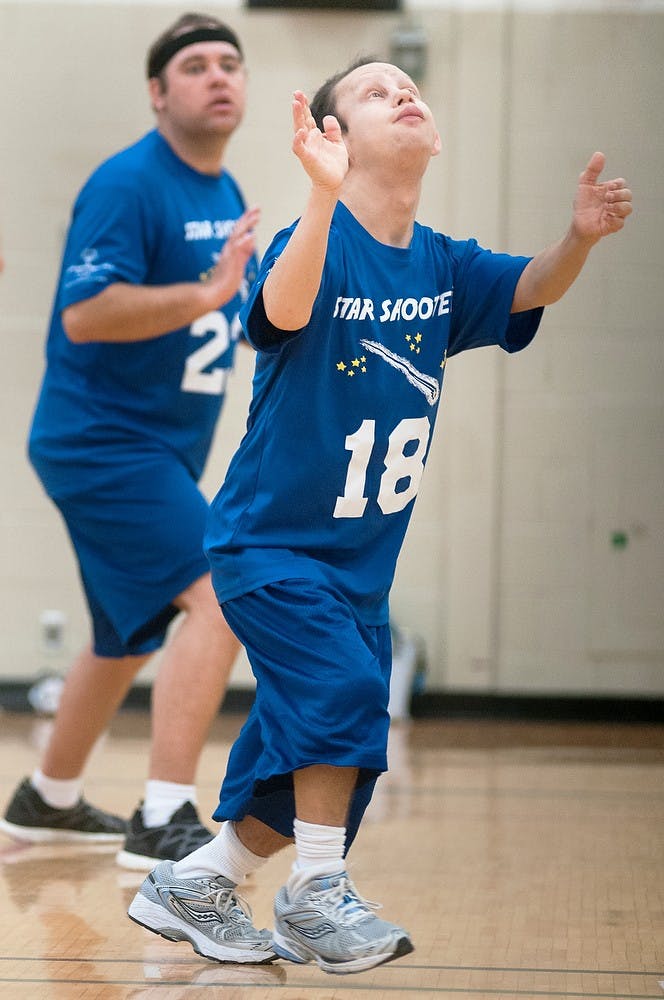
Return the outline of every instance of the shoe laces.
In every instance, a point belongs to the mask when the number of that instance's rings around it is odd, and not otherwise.
[[[335,918],[338,922],[348,926],[353,926],[365,920],[370,913],[381,908],[381,904],[363,898],[357,891],[349,877],[344,875],[337,882],[328,889],[321,891],[320,895],[325,904],[333,910]]]
[[[221,886],[212,890],[210,894],[210,898],[213,903],[215,909],[221,914],[225,914],[229,915],[235,911],[234,915],[235,919],[244,922],[252,924],[252,911],[250,906],[246,900],[235,892],[234,888]]]

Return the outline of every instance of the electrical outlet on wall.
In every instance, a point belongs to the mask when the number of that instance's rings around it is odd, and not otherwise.
[[[55,609],[45,609],[39,616],[40,635],[43,651],[49,653],[56,653],[62,651],[64,644],[64,635],[66,620],[66,616],[61,610]]]
[[[470,660],[470,679],[473,686],[488,686],[492,682],[493,676],[493,660],[488,657],[472,657]]]

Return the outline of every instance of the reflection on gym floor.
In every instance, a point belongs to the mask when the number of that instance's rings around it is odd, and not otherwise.
[[[1,931],[0,998],[10,1000],[180,1000],[222,995],[227,1000],[409,998],[414,996],[580,998],[662,997],[664,977],[664,727],[422,720],[393,724],[390,742],[391,771],[382,780],[350,859],[350,869],[367,898],[382,900],[385,916],[409,928],[417,950],[404,959],[355,976],[332,977],[313,967],[284,964],[248,968],[207,962],[185,945],[166,942],[134,925],[124,913],[143,876],[116,867],[113,850],[105,847],[30,846],[0,836]],[[148,757],[148,717],[142,713],[123,712],[87,768],[86,797],[101,806],[127,815],[140,795]],[[0,793],[3,808],[19,777],[32,771],[49,722],[28,715],[4,713],[0,719],[2,759]],[[199,803],[202,816],[211,814],[230,746],[243,720],[225,713],[219,717],[199,768]],[[271,897],[288,873],[292,858],[286,851],[241,887],[259,926],[271,926]]]

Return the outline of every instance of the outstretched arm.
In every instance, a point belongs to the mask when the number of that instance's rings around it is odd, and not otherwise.
[[[516,287],[511,312],[518,312],[550,304],[561,298],[579,274],[592,247],[602,238],[623,228],[625,220],[632,210],[632,194],[623,178],[600,182],[598,178],[605,165],[604,153],[595,152],[580,177],[574,202],[572,222],[566,235],[556,243],[538,253],[526,266]]]
[[[348,169],[348,155],[337,119],[331,116],[325,117],[323,133],[317,128],[304,93],[298,91],[294,93],[293,108],[294,138],[292,148],[311,180],[312,186],[307,204],[290,240],[267,277],[263,289],[263,301],[267,317],[275,328],[286,331],[302,329],[308,323],[320,283],[324,264],[330,225],[341,187]]]

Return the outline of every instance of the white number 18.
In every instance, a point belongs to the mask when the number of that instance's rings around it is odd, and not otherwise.
[[[402,510],[417,494],[424,467],[424,460],[431,430],[428,417],[403,419],[390,434],[377,499],[378,504],[383,514],[395,513]],[[375,443],[375,420],[365,419],[354,433],[345,438],[345,449],[351,452],[343,495],[337,498],[333,517],[362,518],[369,498],[364,495],[367,471]],[[412,442],[416,443],[414,450],[406,454],[406,446]],[[397,485],[404,480],[408,482],[405,488],[397,492]]]

